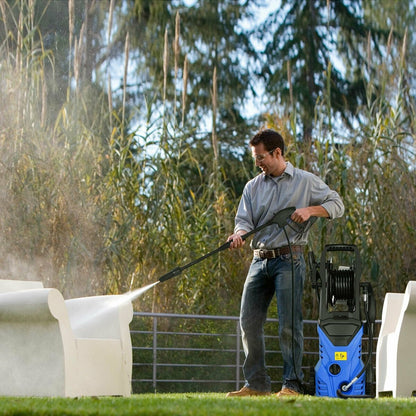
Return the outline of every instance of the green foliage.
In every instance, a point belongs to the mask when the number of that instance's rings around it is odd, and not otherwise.
[[[331,2],[324,0],[316,1],[312,3],[299,0],[283,0],[280,7],[273,12],[259,29],[258,36],[267,39],[263,55],[261,75],[273,97],[277,96],[282,106],[292,113],[296,112],[296,122],[300,127],[300,137],[310,144],[314,136],[314,110],[316,103],[324,97],[328,101],[330,109],[341,118],[348,127],[357,115],[357,108],[365,99],[365,75],[362,70],[371,66],[366,58],[365,49],[367,36],[371,36],[375,42],[389,33],[384,31],[374,28],[370,19],[366,20],[360,11],[363,3],[361,0]],[[331,122],[327,119],[321,119],[327,123]]]
[[[254,55],[248,33],[238,25],[251,14],[247,4],[224,1],[196,3],[190,8],[179,2],[134,2],[135,8],[117,6],[111,11],[107,2],[83,2],[87,7],[58,13],[74,20],[72,30],[58,27],[52,18],[57,2],[36,3],[39,8],[31,9],[32,1],[0,2],[0,86],[3,99],[0,103],[0,193],[1,277],[36,278],[63,291],[65,296],[123,292],[152,283],[163,274],[220,246],[232,231],[235,211],[245,182],[256,174],[246,145],[254,127],[241,113],[253,81],[249,64]],[[321,35],[299,52],[318,74],[312,91],[303,84],[302,66],[292,65],[295,92],[299,93],[304,107],[280,105],[291,97],[285,64],[277,69],[269,62],[282,62],[274,54],[267,55],[270,79],[279,77],[266,94],[272,110],[268,116],[259,115],[260,121],[282,131],[288,144],[287,156],[296,166],[313,171],[341,194],[347,208],[344,218],[334,221],[319,221],[311,234],[310,248],[318,254],[326,242],[356,243],[360,248],[364,265],[363,280],[370,280],[376,287],[380,302],[386,290],[404,290],[406,280],[414,279],[415,211],[414,138],[414,94],[410,84],[413,67],[406,51],[414,39],[392,30],[387,45],[367,41],[368,8],[362,22],[351,8],[339,10],[343,2],[319,2],[321,9],[330,6],[330,18],[320,30],[318,22],[306,18],[299,2],[284,2],[295,8],[293,16],[306,22],[301,31],[297,21],[285,21],[268,45],[279,52],[279,36],[291,31],[304,40],[309,33],[335,29],[353,56],[351,69],[346,67],[348,92],[359,79],[359,100],[347,103],[357,114],[348,126],[338,116],[344,105],[343,81],[328,58],[331,50]],[[223,314],[238,314],[242,283],[252,255],[247,243],[242,251],[223,252],[199,264],[139,299],[136,306],[144,310]],[[123,100],[110,82],[103,83],[112,56],[121,57],[124,52]],[[135,60],[130,50],[143,52],[138,81],[131,82],[128,64]],[[313,134],[308,141],[300,140],[298,116],[310,122]],[[314,313],[314,295],[308,292],[305,300],[306,316]],[[105,24],[112,12],[117,23],[107,31],[107,42],[103,41]],[[293,51],[287,43],[287,57],[303,62]],[[325,46],[322,60],[312,53]],[[352,25],[357,31],[348,38],[345,30]],[[378,33],[386,33],[379,14]],[[384,59],[377,59],[371,48],[378,50]],[[123,38],[128,28],[132,30],[128,39]],[[366,63],[372,55],[371,72]],[[143,25],[128,26],[132,21]]]

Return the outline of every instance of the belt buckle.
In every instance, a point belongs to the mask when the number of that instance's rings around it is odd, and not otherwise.
[[[258,256],[263,259],[266,258],[266,251],[263,249],[258,249]]]
[[[269,259],[273,259],[277,257],[278,257],[279,254],[277,250],[273,249],[265,249],[267,250],[263,250],[265,258]]]

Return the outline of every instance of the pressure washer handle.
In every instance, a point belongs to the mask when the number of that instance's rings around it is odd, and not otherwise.
[[[276,212],[270,220],[241,236],[242,239],[245,240],[250,236],[267,227],[273,224],[275,224],[284,229],[288,222],[291,216],[296,209],[295,207],[289,207]],[[228,243],[231,243],[232,239],[231,241]]]
[[[295,207],[289,207],[275,213],[273,217],[267,222],[261,225],[241,236],[243,240],[246,240],[249,236],[272,224],[276,224],[283,228],[287,223],[288,219],[295,210]],[[183,270],[184,270],[200,262],[213,255],[230,247],[231,241],[226,242],[216,249],[196,259],[181,267],[177,267],[172,270],[159,278],[159,282],[163,282],[181,274]]]

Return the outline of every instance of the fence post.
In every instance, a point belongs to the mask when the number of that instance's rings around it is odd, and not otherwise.
[[[236,329],[236,390],[240,390],[240,352],[241,332],[240,322],[238,319]]]
[[[154,392],[156,392],[157,384],[157,318],[158,317],[154,316],[153,321],[153,386]]]

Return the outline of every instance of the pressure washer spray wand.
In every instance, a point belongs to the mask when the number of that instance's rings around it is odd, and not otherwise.
[[[241,236],[244,241],[250,236],[268,226],[275,224],[282,228],[286,225],[292,213],[297,209],[293,207],[289,207],[276,212],[270,220]],[[159,278],[158,282],[163,282],[168,280],[181,274],[185,270],[200,262],[213,255],[229,248],[232,240],[223,244],[214,250],[194,260],[183,266],[179,266],[170,271]]]

